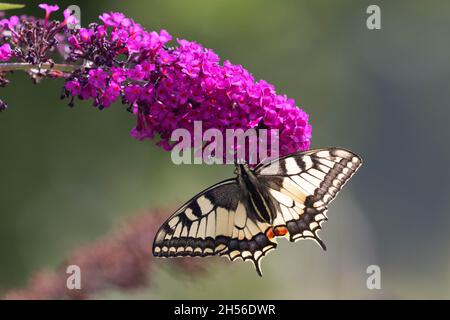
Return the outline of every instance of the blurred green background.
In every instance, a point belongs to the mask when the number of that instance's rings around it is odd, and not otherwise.
[[[193,278],[181,276],[168,267],[155,270],[152,288],[123,293],[116,291],[102,293],[98,298],[268,298],[279,299],[331,298],[450,298],[450,191],[449,105],[450,97],[450,1],[432,1],[286,1],[254,0],[186,1],[176,0],[144,1],[123,1],[57,1],[61,7],[76,3],[81,7],[83,24],[93,21],[103,11],[121,11],[151,30],[167,29],[173,36],[196,41],[251,71],[257,79],[264,79],[276,85],[277,91],[293,98],[309,114],[313,127],[312,147],[337,146],[348,148],[363,156],[366,163],[332,205],[322,236],[329,250],[325,253],[313,242],[289,243],[285,241],[263,261],[264,278],[259,279],[249,263],[221,263],[223,258],[209,259],[208,272]],[[11,77],[12,83],[0,95],[11,107],[0,115],[0,293],[25,285],[34,271],[58,266],[72,249],[100,238],[132,216],[157,206],[177,206],[205,187],[232,175],[232,167],[173,165],[168,154],[150,142],[139,142],[128,136],[135,119],[119,105],[100,112],[84,102],[71,109],[58,98],[62,81],[46,81],[35,87],[24,74],[16,73]],[[366,28],[366,7],[377,3],[382,9],[382,30],[372,32]],[[366,289],[366,267],[374,264],[380,266],[382,291]],[[27,8],[19,12],[42,15],[35,1],[27,1]]]

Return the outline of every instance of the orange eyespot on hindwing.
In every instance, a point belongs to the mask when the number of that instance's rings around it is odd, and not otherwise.
[[[274,236],[280,237],[284,236],[288,233],[288,229],[284,226],[278,226],[274,228],[273,229],[273,233],[276,235]]]

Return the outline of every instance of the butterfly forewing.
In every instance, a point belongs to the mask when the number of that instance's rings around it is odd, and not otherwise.
[[[252,261],[259,272],[259,266],[260,260],[267,252],[276,247],[276,243],[270,241],[264,231],[271,226],[254,218],[255,214],[248,211],[236,179],[231,179],[220,183],[204,191],[189,201],[176,212],[165,222],[156,235],[153,247],[154,255],[160,257],[201,256],[223,255],[234,261],[239,258]]]
[[[325,245],[320,239],[318,235],[321,225],[326,219],[327,206],[336,196],[343,186],[357,170],[361,164],[361,159],[350,151],[336,148],[329,148],[309,151],[292,155],[258,166],[255,170],[259,180],[268,187],[270,192],[274,199],[278,208],[276,217],[274,221],[274,226],[285,226],[288,230],[289,239],[293,241],[304,239],[312,239],[316,241],[325,249]]]

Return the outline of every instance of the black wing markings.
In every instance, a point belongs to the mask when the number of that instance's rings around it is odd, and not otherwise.
[[[245,261],[252,261],[259,275],[261,275],[260,263],[262,258],[278,245],[266,236],[265,231],[270,225],[251,219],[253,215],[248,212],[243,202],[242,195],[236,179],[230,179],[219,183],[201,192],[186,203],[167,220],[156,234],[153,246],[153,252],[155,256],[164,257],[198,256],[202,257],[218,255],[227,257],[232,261],[240,258]]]

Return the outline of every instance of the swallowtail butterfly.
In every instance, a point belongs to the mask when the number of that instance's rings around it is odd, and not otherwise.
[[[318,234],[322,224],[327,218],[326,214],[328,205],[363,162],[361,158],[347,150],[336,148],[329,148],[296,153],[259,165],[252,170],[247,164],[237,164],[236,169],[237,178],[223,181],[203,191],[190,200],[168,218],[156,234],[153,246],[153,254],[158,257],[200,256],[201,257],[218,255],[227,257],[232,261],[239,258],[252,261],[258,274],[262,276],[260,261],[266,254],[277,246],[276,238],[285,237],[293,242],[304,239],[314,239],[325,251],[325,246]]]

